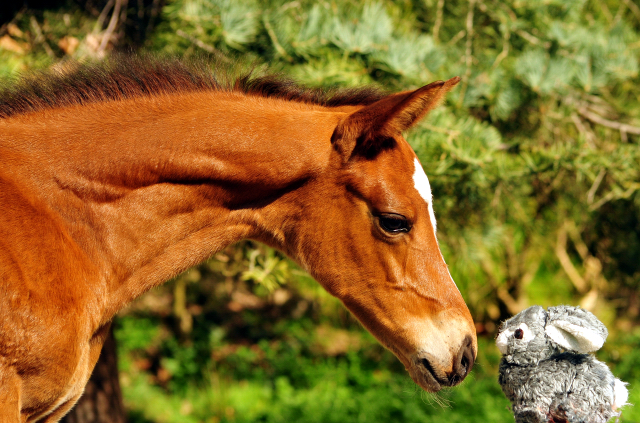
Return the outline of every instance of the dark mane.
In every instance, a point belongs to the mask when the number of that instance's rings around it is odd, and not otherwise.
[[[386,96],[381,90],[370,87],[345,89],[323,89],[302,87],[290,79],[277,74],[255,75],[251,70],[233,78],[231,71],[221,70],[212,71],[210,65],[202,61],[185,62],[174,60],[128,57],[119,57],[99,62],[91,62],[54,67],[48,70],[32,73],[17,79],[0,82],[0,118],[52,108],[140,97],[182,92],[205,91],[235,91],[257,96],[279,98],[291,101],[308,103],[331,107],[350,105],[368,105]]]

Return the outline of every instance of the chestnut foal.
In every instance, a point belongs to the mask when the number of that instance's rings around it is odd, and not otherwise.
[[[460,78],[432,83],[414,91],[385,95],[367,89],[327,92],[303,89],[275,77],[242,77],[227,86],[202,69],[175,63],[122,59],[105,64],[81,65],[70,71],[52,71],[19,81],[0,96],[0,423],[58,421],[79,398],[97,359],[112,317],[127,303],[234,242],[250,237],[281,250],[302,265],[328,292],[340,299],[368,330],[404,364],[414,381],[430,393],[458,383],[469,373],[476,355],[477,345],[473,321],[439,250],[429,181],[402,133],[438,104]]]

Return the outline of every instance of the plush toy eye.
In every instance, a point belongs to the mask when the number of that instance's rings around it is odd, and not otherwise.
[[[536,336],[526,323],[522,322],[514,329],[505,329],[497,336],[496,343],[500,352],[504,355],[517,350],[527,347],[528,343],[533,340]],[[514,339],[518,340],[517,342],[512,340]]]

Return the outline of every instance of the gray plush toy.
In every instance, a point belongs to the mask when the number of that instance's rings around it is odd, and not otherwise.
[[[563,306],[551,307],[546,312],[541,306],[532,306],[501,324],[496,343],[503,356],[500,365],[499,381],[503,391],[512,404],[516,423],[605,423],[614,416],[620,416],[619,408],[626,404],[628,394],[625,383],[614,377],[608,367],[588,353],[596,351],[602,346],[608,335],[606,327],[591,313],[578,307]]]

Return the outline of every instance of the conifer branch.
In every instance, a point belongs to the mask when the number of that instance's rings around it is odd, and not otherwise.
[[[610,27],[612,28],[613,27],[617,25],[620,21],[621,20],[625,10],[626,10],[626,4],[622,2],[619,6],[613,21]]]
[[[44,36],[40,26],[34,16],[30,16],[30,24],[36,35],[35,42],[42,44],[47,54],[51,58],[55,58],[55,54],[47,42]]]
[[[221,51],[210,45],[205,43],[198,39],[188,34],[183,31],[178,29],[175,34],[188,40],[198,47],[214,55],[218,58],[224,62],[228,63],[230,61]]]
[[[100,44],[97,50],[98,54],[104,52],[108,43],[111,38],[113,33],[116,28],[121,9],[124,2],[124,0],[116,0],[111,18],[103,36]]]
[[[455,44],[466,35],[466,31],[465,30],[461,30],[453,37],[447,42],[447,45],[453,45]]]
[[[550,48],[552,44],[548,42],[544,42],[538,38],[531,34],[523,30],[517,30],[516,33],[526,40],[532,44],[544,47],[546,49]]]
[[[472,52],[473,30],[473,23],[474,11],[476,0],[469,0],[469,8],[466,20],[466,34],[467,36],[465,52],[465,58],[466,70],[464,76],[463,74],[461,89],[458,104],[461,107],[463,103],[471,73],[472,59],[473,61]]]
[[[501,285],[495,275],[490,262],[486,257],[480,260],[481,267],[487,278],[487,280],[494,290],[498,298],[506,307],[511,314],[516,314],[522,310],[527,299],[522,298],[515,299],[505,287]]]
[[[589,207],[589,211],[593,211],[599,208],[603,205],[612,200],[617,199],[627,199],[637,191],[640,191],[640,183],[632,183],[631,186],[624,191],[620,193],[619,190],[613,190],[608,193],[595,203]]]
[[[640,23],[640,7],[630,0],[623,0],[626,5],[631,11],[635,16]]]
[[[447,142],[449,144],[456,138],[461,135],[460,131],[435,126],[422,122],[421,126],[429,130],[447,135],[448,135]]]
[[[434,43],[438,43],[439,41],[439,31],[442,24],[443,18],[443,16],[444,0],[438,0],[437,6],[436,9],[436,16],[433,31],[433,39]]]
[[[570,237],[575,249],[578,253],[583,261],[586,262],[592,258],[593,258],[589,252],[589,250],[586,244],[582,239],[580,232],[574,224],[568,225],[568,234]]]
[[[578,116],[576,114],[572,114],[571,119],[581,135],[583,135],[586,142],[591,148],[595,147],[594,141],[595,135],[589,130],[585,126]]]
[[[589,288],[586,281],[579,273],[573,264],[566,250],[567,238],[567,230],[568,222],[565,222],[558,231],[556,247],[555,249],[556,255],[563,269],[578,292],[581,294],[586,294]]]
[[[494,71],[504,59],[508,56],[509,52],[509,46],[510,48],[509,40],[511,35],[507,25],[505,25],[505,31],[503,34],[503,44],[501,53],[499,53],[495,60],[493,65],[491,66]]]
[[[114,0],[109,0],[101,12],[95,24],[93,32],[95,33],[99,32],[102,28],[107,17],[109,12],[114,5]]]
[[[611,25],[613,21],[613,16],[607,5],[605,1],[599,1],[598,4],[600,5],[603,16],[607,19],[608,23]]]
[[[640,127],[633,126],[631,125],[613,121],[606,119],[595,113],[590,111],[584,106],[578,109],[578,113],[594,123],[620,131],[622,139],[626,140],[626,135],[629,134],[640,135]]]
[[[291,57],[282,46],[279,42],[276,34],[268,19],[267,14],[263,14],[263,22],[266,30],[276,50],[281,56],[289,61],[293,60]]]
[[[605,169],[604,168],[600,170],[587,194],[587,200],[588,204],[593,204],[594,198],[597,191],[606,173]]]

